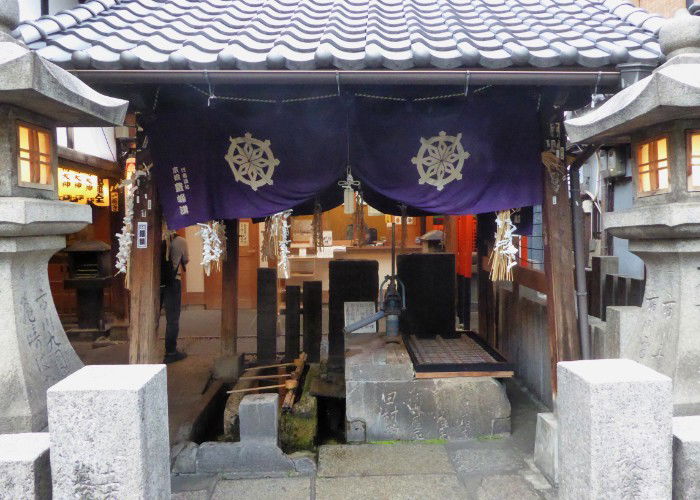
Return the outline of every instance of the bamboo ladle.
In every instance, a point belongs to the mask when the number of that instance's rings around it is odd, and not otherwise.
[[[298,385],[297,380],[291,379],[293,380],[288,380],[283,384],[276,385],[270,386],[258,387],[254,387],[239,389],[235,389],[227,392],[228,394],[235,393],[243,392],[256,391],[279,388],[285,388],[288,390],[294,390]]]

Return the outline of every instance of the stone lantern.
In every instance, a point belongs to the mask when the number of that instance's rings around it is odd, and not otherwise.
[[[605,214],[604,227],[616,237],[628,239],[630,251],[642,258],[647,268],[646,288],[642,307],[610,307],[603,333],[606,349],[601,356],[630,358],[672,377],[674,381],[674,407],[677,414],[691,413],[700,411],[700,15],[700,5],[682,10],[661,28],[658,39],[667,61],[649,76],[629,86],[595,109],[565,122],[569,140],[576,143],[599,144],[630,143],[635,196],[632,208]]]
[[[55,126],[102,126],[122,124],[128,102],[99,94],[70,74],[40,57],[12,39],[8,33],[18,22],[18,5],[16,0],[0,0],[0,381],[0,433],[41,431],[47,426],[46,389],[82,366],[63,330],[52,299],[47,272],[48,259],[65,245],[65,235],[80,230],[91,221],[90,206],[57,201],[57,179]]]

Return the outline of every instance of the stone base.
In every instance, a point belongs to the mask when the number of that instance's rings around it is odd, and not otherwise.
[[[700,498],[700,414],[699,416],[677,417],[673,419],[673,499],[687,500]]]
[[[49,460],[49,433],[22,433],[0,435],[0,499],[24,499],[29,500],[51,498],[51,476]]]
[[[301,475],[313,475],[316,471],[316,464],[312,459],[302,454],[286,455],[275,443],[256,443],[248,442],[207,442],[185,448],[176,458],[172,473],[199,474],[222,474],[230,478],[283,477]]]
[[[538,413],[537,418],[534,455],[534,463],[552,485],[556,486],[559,482],[558,473],[558,423],[554,413]]]
[[[164,365],[138,365],[93,365],[85,367],[50,388],[47,393],[48,413],[51,441],[50,459],[54,498],[146,498],[154,500],[170,500],[168,411],[166,369]]]
[[[557,366],[558,393],[557,399],[559,472],[559,499],[606,498],[664,499],[671,498],[672,457],[671,450],[672,380],[634,361],[623,359],[559,362]]]
[[[387,343],[377,334],[351,334],[346,340],[346,417],[348,442],[363,442],[391,440],[468,439],[510,432],[510,405],[503,385],[492,377],[468,377],[433,379],[416,379],[412,363],[404,344]]]

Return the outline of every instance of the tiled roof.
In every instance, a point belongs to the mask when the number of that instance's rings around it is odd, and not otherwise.
[[[661,57],[656,35],[664,20],[622,0],[91,0],[76,8],[20,24],[12,34],[60,66],[77,69],[344,69],[386,68],[390,69],[482,67],[486,68],[578,66],[598,68],[625,62],[659,62]]]

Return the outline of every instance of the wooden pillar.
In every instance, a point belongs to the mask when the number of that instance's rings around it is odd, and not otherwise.
[[[548,288],[547,299],[548,328],[551,368],[552,390],[556,394],[556,362],[581,359],[575,308],[574,261],[570,206],[566,178],[554,186],[546,172],[544,177],[543,228],[545,267]]]
[[[259,363],[267,364],[265,363],[275,362],[277,350],[276,346],[277,334],[276,336],[277,320],[277,269],[265,268],[258,268],[257,291],[257,358]]]
[[[221,355],[230,355],[237,352],[238,316],[238,285],[239,263],[239,223],[237,219],[225,220],[226,242],[226,257],[222,264],[222,292],[221,327]]]
[[[292,361],[298,357],[300,352],[300,302],[301,290],[300,286],[286,286],[285,301],[285,361]]]
[[[316,363],[320,362],[320,348],[322,333],[322,281],[304,281],[302,293],[303,307],[303,350],[307,354],[309,362]]]
[[[489,271],[485,263],[488,261],[490,249],[493,248],[495,227],[495,213],[488,213],[477,215],[477,247],[478,311],[478,333],[484,340],[492,345],[495,340],[496,334],[496,304],[493,284],[489,276]]]
[[[134,197],[133,237],[129,273],[129,287],[131,294],[129,334],[129,360],[131,364],[160,362],[157,345],[157,332],[160,313],[160,271],[161,249],[161,212],[154,181],[150,174],[138,177],[138,187]],[[152,166],[151,156],[147,147],[148,141],[142,127],[138,126],[137,133],[136,166],[137,170],[148,169]],[[146,241],[139,237],[139,224],[146,224]],[[137,121],[143,116],[139,115]]]

